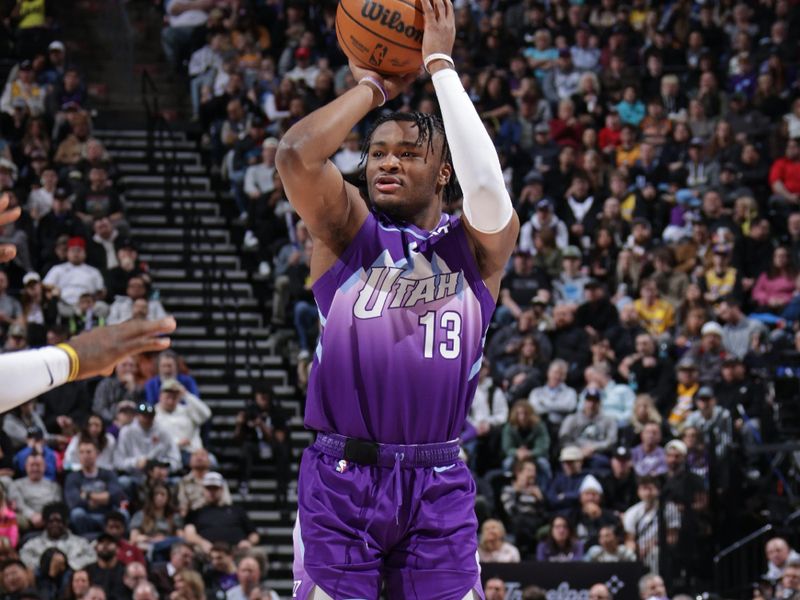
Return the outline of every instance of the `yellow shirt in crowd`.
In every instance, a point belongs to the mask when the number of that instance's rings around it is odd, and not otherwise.
[[[675,324],[675,312],[673,306],[667,301],[660,298],[654,302],[652,306],[646,306],[642,299],[638,299],[634,303],[638,316],[644,327],[651,335],[660,336]]]

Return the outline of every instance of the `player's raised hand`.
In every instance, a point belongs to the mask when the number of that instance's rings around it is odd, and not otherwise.
[[[370,70],[358,66],[351,60],[349,63],[349,67],[357,83],[365,77],[369,77],[379,82],[384,87],[387,96],[387,100],[391,100],[395,98],[405,91],[417,77],[419,73],[414,72],[403,75],[393,76],[386,76]]]
[[[451,56],[455,39],[455,11],[451,0],[421,0],[425,21],[425,28],[423,36],[422,49],[423,58],[432,54],[439,53]]]
[[[7,194],[3,194],[0,198],[0,228],[17,220],[21,214],[21,208],[17,207],[10,209],[7,208],[10,201]],[[7,262],[13,259],[16,255],[16,248],[14,244],[0,244],[0,263]]]

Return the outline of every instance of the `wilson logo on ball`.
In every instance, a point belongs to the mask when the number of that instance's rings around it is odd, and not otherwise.
[[[403,16],[399,11],[387,9],[380,3],[373,0],[365,0],[360,14],[367,19],[374,22],[380,22],[381,25],[402,34],[420,44],[422,43],[423,35],[423,30],[417,28],[412,25],[403,22]]]

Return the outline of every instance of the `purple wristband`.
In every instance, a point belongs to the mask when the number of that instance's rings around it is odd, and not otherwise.
[[[369,76],[364,76],[359,80],[358,84],[362,84],[364,82],[371,84],[380,92],[383,98],[382,102],[377,106],[382,106],[386,103],[388,99],[388,95],[382,83],[377,79],[373,77]]]

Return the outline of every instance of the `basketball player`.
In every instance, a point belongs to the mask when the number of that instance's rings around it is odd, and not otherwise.
[[[495,149],[450,60],[455,34],[452,0],[424,0],[425,29],[422,48],[441,107],[443,123],[429,114],[393,114],[380,119],[365,143],[368,201],[346,182],[330,160],[355,125],[382,102],[401,93],[413,77],[386,78],[350,65],[359,85],[297,123],[286,133],[277,154],[277,166],[290,200],[312,234],[311,280],[320,316],[321,335],[310,372],[305,425],[318,432],[315,444],[304,452],[299,475],[299,504],[295,535],[295,577],[293,597],[304,599],[378,599],[383,582],[391,599],[452,600],[482,598],[476,552],[475,487],[467,466],[458,459],[458,439],[476,388],[485,333],[496,304],[501,276],[515,243],[519,225],[507,193]],[[455,169],[463,191],[464,218],[453,218],[442,212]]]
[[[115,364],[127,355],[167,349],[170,344],[169,338],[159,337],[174,331],[176,323],[172,316],[156,321],[131,321],[117,325],[94,329],[74,338],[67,344],[0,355],[0,412],[5,412],[21,404],[69,381],[85,379],[103,374],[110,374]],[[22,212],[18,207],[8,210],[9,198],[4,193],[0,198],[0,227],[16,221]],[[0,244],[0,263],[12,260],[17,252],[14,244]]]

